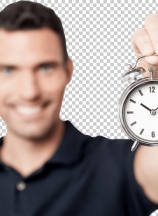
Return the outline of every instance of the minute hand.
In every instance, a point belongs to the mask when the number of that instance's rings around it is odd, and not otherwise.
[[[146,106],[145,105],[141,103],[140,105],[142,106],[151,112],[151,109]]]

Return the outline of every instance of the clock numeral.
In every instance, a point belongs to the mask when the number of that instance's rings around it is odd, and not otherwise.
[[[153,87],[149,87],[150,91],[150,93],[155,93],[155,86],[151,86]]]
[[[153,137],[155,137],[155,132],[153,130],[151,133],[152,138]]]

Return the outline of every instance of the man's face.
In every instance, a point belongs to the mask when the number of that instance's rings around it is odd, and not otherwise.
[[[0,43],[1,41],[0,56],[0,115],[7,125],[7,132],[27,139],[38,139],[46,136],[50,132],[53,127],[59,120],[59,115],[65,88],[71,79],[73,69],[72,62],[69,58],[67,65],[63,65],[63,52],[59,36],[51,30],[47,28],[40,29],[8,32],[0,28]],[[46,62],[51,62],[53,63],[46,64]],[[1,65],[6,65],[2,68]]]

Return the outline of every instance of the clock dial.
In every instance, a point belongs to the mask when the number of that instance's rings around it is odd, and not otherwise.
[[[139,138],[151,141],[158,141],[158,83],[153,81],[146,84],[147,83],[138,86],[129,94],[124,104],[124,110],[123,110],[125,118],[125,121],[129,130]]]

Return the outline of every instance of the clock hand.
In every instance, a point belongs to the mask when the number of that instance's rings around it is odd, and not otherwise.
[[[146,106],[145,105],[141,103],[140,105],[142,106],[151,112],[151,109]]]
[[[158,108],[158,107],[154,110],[155,112]]]

